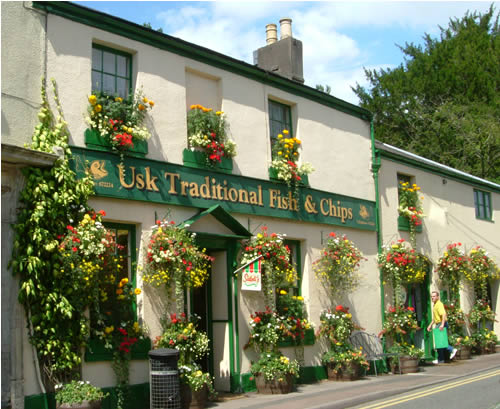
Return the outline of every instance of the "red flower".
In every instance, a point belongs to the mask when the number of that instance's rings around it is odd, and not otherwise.
[[[99,210],[97,213],[103,217],[107,216],[106,215],[106,212],[103,210]]]
[[[74,252],[76,252],[78,250],[77,247],[73,247],[72,250]]]
[[[344,307],[342,305],[338,305],[336,308],[336,311],[344,311]]]
[[[412,307],[408,307],[408,309],[407,307],[408,311],[414,312],[416,310]]]
[[[257,316],[258,317],[256,317],[252,320],[256,323],[257,323],[261,322],[261,318]]]
[[[120,328],[118,329],[121,334],[125,336],[127,335],[127,331],[125,330],[126,329]]]

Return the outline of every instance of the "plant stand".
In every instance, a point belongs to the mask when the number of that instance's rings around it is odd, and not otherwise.
[[[208,390],[206,386],[198,391],[193,391],[189,385],[182,384],[180,385],[181,399],[181,405],[183,409],[201,409],[205,408],[208,397]]]
[[[56,409],[101,409],[101,401],[83,401],[82,403],[78,404],[56,404]]]
[[[265,379],[264,375],[256,375],[255,378],[256,387],[259,394],[287,394],[291,392],[293,387],[293,379],[292,375],[288,375],[282,380],[278,379],[268,380]]]

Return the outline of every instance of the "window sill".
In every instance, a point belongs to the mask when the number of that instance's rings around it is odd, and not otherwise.
[[[306,346],[315,344],[315,339],[314,330],[315,329],[311,328],[307,330],[306,329],[304,339],[300,340],[301,339],[295,340],[291,337],[288,337],[278,342],[278,347],[293,347],[301,345],[305,345]]]
[[[90,129],[85,130],[85,143],[87,147],[93,149],[103,151],[114,152],[109,141],[105,138],[100,135],[96,130]],[[126,155],[130,156],[143,158],[147,155],[148,151],[148,142],[143,140],[133,140],[134,147],[126,151]]]
[[[188,167],[200,169],[209,169],[228,174],[232,174],[233,164],[232,158],[227,158],[225,157],[221,158],[221,162],[213,165],[215,166],[210,166],[207,162],[207,158],[205,152],[188,149],[184,149],[183,154],[183,164]]]
[[[97,339],[90,339],[85,351],[84,361],[90,362],[113,361],[113,351],[109,349],[105,348],[104,344],[101,340]],[[131,353],[131,360],[144,360],[149,358],[148,353],[151,349],[151,340],[148,338],[144,338],[132,346]]]
[[[279,179],[277,175],[278,173],[276,169],[270,166],[268,171],[270,180],[279,182],[284,183],[286,183],[285,182]],[[308,175],[305,175],[301,177],[301,181],[298,183],[302,186],[309,186],[309,184]]]
[[[476,220],[487,222],[492,223],[494,223],[494,220],[492,219],[484,218],[476,217]]]
[[[406,217],[402,216],[398,216],[397,223],[398,221],[398,230],[401,231],[410,231],[410,228],[409,221]],[[416,231],[417,233],[421,233],[423,231],[423,227],[421,223],[420,225],[416,226]]]

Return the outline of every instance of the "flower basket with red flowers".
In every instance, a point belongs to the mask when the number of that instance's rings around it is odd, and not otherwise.
[[[467,280],[473,283],[477,294],[482,299],[487,299],[487,285],[489,280],[498,280],[500,277],[500,269],[489,255],[485,249],[480,246],[476,246],[469,252],[470,268],[464,272]]]
[[[450,295],[456,303],[458,300],[461,281],[466,275],[470,267],[469,259],[460,247],[462,243],[453,243],[448,245],[446,250],[443,255],[438,261],[438,265],[436,269],[439,275],[439,278],[450,287]]]
[[[422,224],[422,220],[425,216],[423,213],[422,206],[420,200],[419,192],[421,188],[415,184],[411,185],[407,182],[400,181],[399,190],[399,205],[398,210],[400,215],[408,219],[410,227],[410,241],[414,249],[416,246],[416,227]]]
[[[352,315],[349,311],[349,308],[338,304],[334,310],[329,309],[321,312],[320,317],[320,325],[316,335],[318,337],[325,337],[333,345],[339,345],[347,343],[350,336],[355,329],[363,329],[353,322]]]
[[[333,300],[340,294],[345,294],[354,290],[359,285],[359,276],[357,272],[363,257],[361,251],[356,247],[352,241],[348,240],[346,236],[339,236],[332,232],[330,232],[326,245],[321,251],[321,257],[312,264],[317,278],[327,287]]]
[[[220,111],[214,112],[211,108],[206,108],[201,105],[192,105],[187,115],[187,123],[188,141],[190,149],[200,149],[204,152],[208,166],[212,167],[220,163],[223,158],[233,158],[236,154],[236,145],[232,140],[228,138],[228,126],[224,112]]]
[[[379,336],[388,336],[395,342],[402,343],[409,337],[411,333],[419,329],[418,323],[416,317],[415,309],[413,307],[395,306],[391,306],[385,314],[385,321],[383,326],[383,330],[379,333]]]
[[[265,225],[258,234],[250,239],[245,245],[240,264],[244,266],[261,256],[262,260],[261,266],[262,270],[262,281],[267,305],[269,305],[272,311],[275,311],[275,288],[281,285],[285,286],[295,282],[297,278],[296,271],[294,266],[290,259],[290,249],[284,242],[284,235],[273,233],[269,234]]]
[[[277,312],[284,327],[284,335],[285,339],[280,341],[280,346],[288,343],[296,346],[303,345],[307,330],[313,332],[312,326],[307,319],[303,297],[290,294],[285,290],[281,289],[278,293],[277,302]]]

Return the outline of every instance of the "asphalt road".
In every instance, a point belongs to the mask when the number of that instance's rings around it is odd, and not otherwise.
[[[476,374],[473,376],[420,389],[414,392],[397,395],[389,398],[353,407],[350,409],[378,409],[387,408],[412,409],[500,409],[500,369],[496,369]]]

